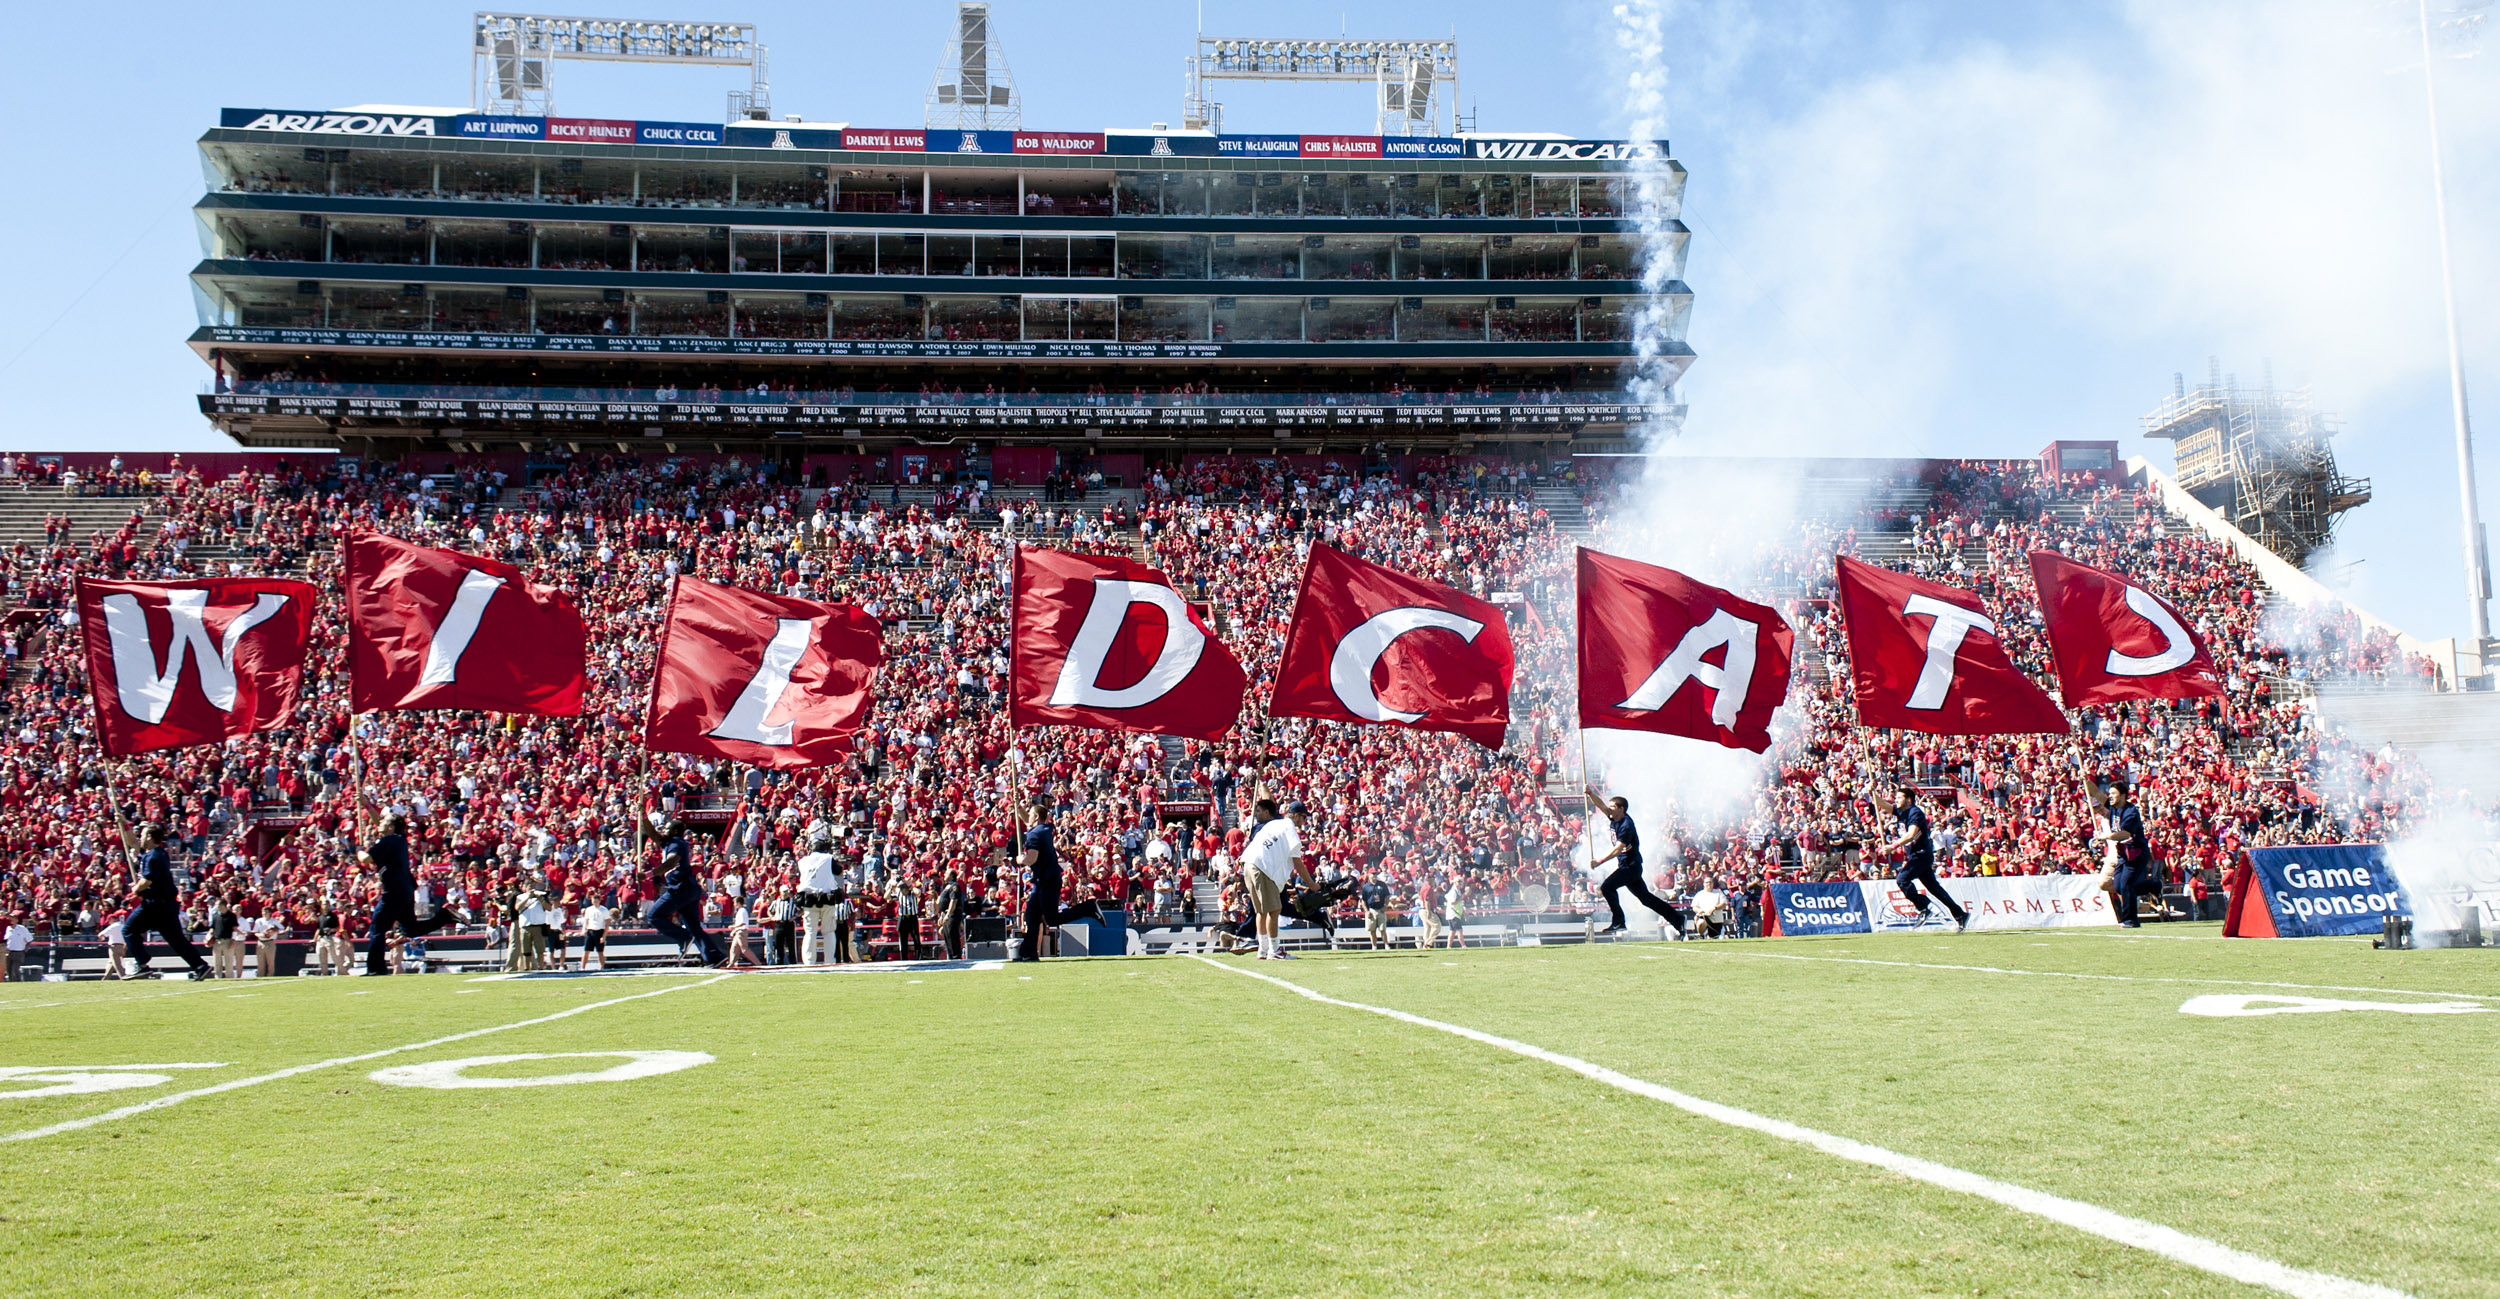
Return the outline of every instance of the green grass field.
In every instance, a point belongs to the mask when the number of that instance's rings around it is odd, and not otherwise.
[[[1688,1094],[2145,1220],[2286,1265],[2424,1295],[2500,1294],[2500,1014],[2366,1010],[2219,1018],[2180,1013],[2191,996],[2240,993],[2413,1003],[2463,998],[2500,1006],[2500,952],[2374,953],[2366,943],[2219,941],[2208,926],[2145,935],[2016,933],[1320,955],[1285,964],[1159,956],[950,971],[478,981],[456,977],[0,987],[0,1067],[215,1064],[117,1091],[1,1097],[0,1255],[15,1293],[1074,1295],[2225,1295],[2267,1291],[2017,1209],[1722,1122],[1449,1032],[1310,1000],[1235,970],[1532,1044]],[[374,1071],[482,1055],[663,1050],[709,1053],[711,1063],[631,1080],[453,1091],[383,1084]],[[577,1010],[575,1014],[162,1103],[181,1093]],[[609,1068],[597,1057],[481,1065],[466,1076],[515,1078]],[[21,1073],[0,1092],[78,1085]],[[158,1108],[30,1136],[151,1101]]]

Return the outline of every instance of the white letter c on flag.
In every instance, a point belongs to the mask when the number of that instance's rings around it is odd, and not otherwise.
[[[1330,684],[1335,695],[1353,714],[1366,720],[1412,723],[1424,715],[1390,709],[1380,701],[1370,685],[1372,669],[1393,642],[1411,632],[1434,627],[1453,631],[1471,645],[1483,628],[1482,623],[1446,609],[1401,606],[1375,615],[1342,638],[1330,659]]]

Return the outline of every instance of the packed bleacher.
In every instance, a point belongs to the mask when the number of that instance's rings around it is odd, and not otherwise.
[[[1622,506],[1630,480],[1495,459],[1196,457],[1111,493],[1074,465],[1046,498],[964,484],[802,486],[795,471],[718,456],[664,460],[588,454],[524,487],[482,458],[424,475],[389,466],[336,482],[323,458],[236,476],[0,463],[0,498],[62,507],[6,549],[0,746],[0,906],[42,935],[96,935],[130,898],[117,823],[165,822],[196,886],[188,912],[207,930],[218,906],[273,933],[358,932],[374,882],[356,863],[355,826],[402,807],[429,893],[475,926],[501,926],[538,882],[571,918],[596,902],[629,922],[656,892],[657,857],[634,832],[654,798],[673,792],[726,826],[696,853],[718,926],[745,918],[759,935],[794,888],[793,858],[830,828],[858,882],[860,931],[885,936],[953,881],[976,914],[1013,914],[1023,884],[1011,859],[1010,786],[1052,793],[1071,887],[1150,924],[1209,923],[1241,905],[1235,889],[1201,909],[1196,884],[1223,885],[1246,838],[1239,814],[1259,794],[1305,799],[1317,866],[1388,883],[1399,915],[1588,908],[1569,641],[1572,545],[1629,543],[1643,512]],[[2345,613],[2278,610],[2231,551],[2166,519],[2147,493],[2096,479],[2050,480],[2031,462],[1903,464],[1893,491],[1761,541],[1746,565],[1799,627],[1798,679],[1750,806],[1639,808],[1661,892],[1733,896],[1735,925],[1764,880],[1831,878],[1875,869],[1876,797],[1902,780],[1933,791],[1945,875],[2095,870],[2090,779],[2128,776],[2175,889],[2206,898],[2247,846],[2392,838],[2444,797],[2408,759],[2359,748],[2320,728],[2304,694],[2319,679],[2417,679],[2430,669]],[[592,633],[590,693],[578,719],[459,713],[349,713],[338,611],[322,609],[296,727],[107,765],[97,747],[70,602],[74,577],[295,573],[335,590],[338,538],[358,526],[502,559],[576,595]],[[2072,736],[1938,738],[1857,727],[1829,582],[1835,549],[1980,591],[2018,663],[2049,682],[2025,553],[2044,546],[2139,579],[2191,614],[2228,681],[2226,699],[2085,709]],[[869,726],[841,765],[785,774],[643,752],[638,720],[669,576],[677,574],[864,606],[885,625],[887,653]],[[1241,659],[1252,683],[1240,726],[1221,744],[1062,728],[1010,730],[1002,702],[1008,540],[1135,556],[1168,572]],[[1520,668],[1509,743],[1491,752],[1451,736],[1264,716],[1305,549],[1313,540],[1507,604]],[[72,525],[66,506],[126,495],[110,527]],[[1593,514],[1593,534],[1575,538],[1545,508],[1564,500]]]

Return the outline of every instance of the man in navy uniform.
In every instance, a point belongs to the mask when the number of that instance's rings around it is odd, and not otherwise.
[[[1621,933],[1626,927],[1626,919],[1618,893],[1628,890],[1634,898],[1664,919],[1671,930],[1681,936],[1686,918],[1678,908],[1653,894],[1644,880],[1644,863],[1637,828],[1629,813],[1628,801],[1625,797],[1601,798],[1592,787],[1583,788],[1590,808],[1604,812],[1617,847],[1590,862],[1592,872],[1612,861],[1618,863],[1613,871],[1606,875],[1599,886],[1610,912],[1610,923],[1600,936]]]
[[[1055,845],[1055,827],[1050,823],[1053,809],[1048,797],[1036,794],[1030,801],[1032,824],[1021,835],[1019,864],[1029,869],[1032,882],[1025,909],[1025,932],[1014,959],[1020,961],[1038,960],[1042,952],[1044,934],[1074,919],[1101,919],[1099,905],[1091,901],[1073,908],[1061,908],[1062,869]]]
[[[135,887],[140,897],[124,922],[125,942],[136,972],[129,977],[144,978],[148,972],[147,934],[151,929],[163,937],[166,943],[189,967],[191,980],[211,978],[211,969],[187,934],[178,906],[178,886],[173,873],[163,825],[149,824],[142,833],[141,875]]]
[[[704,889],[692,865],[683,819],[676,815],[673,798],[649,816],[648,835],[659,840],[665,870],[660,893],[647,912],[653,927],[684,951],[690,942],[700,943],[705,965],[719,966],[727,962],[727,948],[702,927]]]
[[[416,880],[409,858],[405,816],[394,812],[383,819],[381,835],[363,853],[379,874],[380,891],[369,921],[366,975],[375,976],[391,974],[386,957],[389,928],[396,923],[411,942],[450,925],[456,917],[447,906],[438,906],[430,918],[420,921],[416,916],[415,896]]]
[[[2119,864],[2112,881],[2113,906],[2119,926],[2132,928],[2141,927],[2139,898],[2147,892],[2158,893],[2160,885],[2140,809],[2133,803],[2124,774],[2113,777],[2109,787],[2111,826],[2118,840]]]
[[[1967,931],[1970,916],[1942,887],[1935,872],[1933,839],[1927,815],[1917,804],[1917,790],[1907,784],[1896,787],[1894,813],[1899,834],[1885,846],[1885,851],[1903,853],[1894,881],[1904,897],[1916,906],[1920,918],[1913,927],[1924,925],[1928,916],[1930,894],[1954,917],[1957,932]]]

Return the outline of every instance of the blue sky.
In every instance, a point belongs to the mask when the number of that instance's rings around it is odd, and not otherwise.
[[[1670,135],[1692,178],[1690,448],[1814,454],[2030,454],[2054,438],[2119,438],[2138,452],[2137,418],[2214,354],[2228,373],[2307,385],[2344,419],[2343,467],[2374,480],[2378,499],[2348,516],[2329,576],[2366,607],[2427,638],[2463,630],[2462,570],[2420,77],[2403,7],[2358,0],[2027,5],[1787,0],[1669,7]],[[194,143],[222,106],[323,108],[370,102],[459,105],[468,97],[467,6],[116,5],[101,40],[71,22],[90,12],[36,7],[16,16],[5,79],[11,188],[0,231],[18,253],[0,338],[0,447],[219,447],[192,402],[207,374],[181,341],[195,323],[185,273],[200,253],[188,207],[202,188]],[[1458,34],[1466,98],[1485,128],[1610,135],[1622,130],[1624,77],[1606,4],[1446,3],[1419,32],[1415,5],[1208,2],[1209,33],[1276,36]],[[1027,124],[1079,129],[1175,120],[1196,6],[997,0],[995,29],[1027,100]],[[617,16],[751,19],[772,47],[776,111],[868,125],[913,125],[953,7],[941,0],[875,4],[738,3],[717,12],[661,4]],[[2500,350],[2500,54],[2439,64],[2469,387],[2488,393]],[[566,64],[556,90],[566,113],[717,121],[734,74]],[[1238,87],[1224,94],[1233,130],[1359,131],[1371,121],[1363,89]]]

